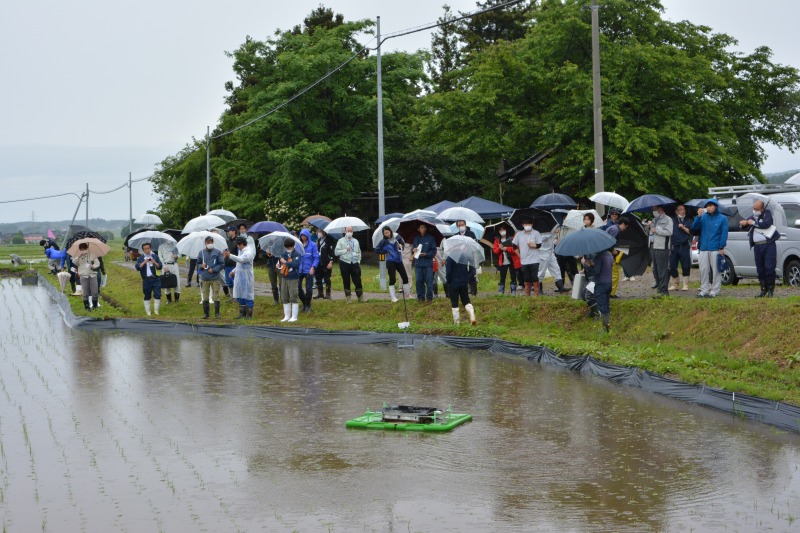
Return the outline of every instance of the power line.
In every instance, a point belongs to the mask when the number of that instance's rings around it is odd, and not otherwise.
[[[11,200],[6,200],[0,201],[0,204],[14,203],[39,200],[66,196],[73,195],[81,199],[83,198],[83,194],[81,194],[70,192],[66,193],[36,197],[30,198]]]

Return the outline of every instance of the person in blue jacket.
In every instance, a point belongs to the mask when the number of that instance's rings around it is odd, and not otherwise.
[[[692,223],[692,232],[699,235],[698,249],[699,253],[699,264],[701,283],[700,293],[696,297],[703,298],[714,298],[720,293],[722,282],[722,275],[718,268],[718,256],[724,253],[724,249],[727,243],[728,229],[728,219],[720,212],[718,200],[712,198],[707,201],[704,207],[698,210],[698,215]],[[713,272],[713,281],[708,281]]]
[[[749,238],[750,246],[754,251],[754,257],[758,276],[761,287],[761,293],[756,297],[772,297],[774,292],[777,262],[777,251],[776,242],[780,237],[780,233],[774,225],[773,215],[762,200],[756,200],[753,204],[753,215],[739,222],[743,228],[749,227]]]
[[[161,292],[161,285],[158,271],[163,268],[163,263],[156,253],[151,252],[151,243],[146,243],[141,245],[142,255],[137,259],[136,268],[140,273],[142,279],[142,283],[144,298],[144,306],[147,316],[151,316],[151,296],[154,301],[154,309],[155,315],[159,315]]]
[[[413,264],[415,268],[417,298],[420,303],[428,302],[429,305],[433,300],[433,261],[436,256],[437,250],[436,239],[427,233],[428,227],[425,223],[420,223],[418,227],[419,235],[414,238],[413,245]]]
[[[303,305],[303,312],[311,312],[311,302],[313,295],[313,285],[315,272],[319,265],[319,255],[317,245],[311,238],[311,234],[308,228],[303,228],[300,233],[300,239],[303,243],[303,249],[298,251],[303,255],[299,272],[299,298]],[[305,281],[305,291],[303,287]]]
[[[402,289],[406,297],[410,296],[410,285],[406,271],[402,261],[402,252],[405,242],[400,235],[395,235],[391,228],[385,226],[382,232],[383,238],[375,248],[375,253],[386,255],[386,264],[389,277],[389,292],[392,302],[397,302],[396,291],[396,274],[399,273],[402,281]]]

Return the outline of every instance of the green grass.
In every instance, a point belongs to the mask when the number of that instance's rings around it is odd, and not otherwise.
[[[721,297],[711,300],[689,298],[647,299],[625,299],[612,301],[612,333],[604,334],[597,322],[584,318],[586,306],[567,297],[550,296],[538,299],[506,296],[481,296],[474,299],[479,321],[477,327],[452,325],[449,303],[442,299],[429,306],[421,306],[414,301],[407,302],[411,333],[499,338],[528,345],[545,345],[562,354],[591,355],[600,360],[645,369],[686,381],[800,405],[800,362],[797,355],[800,344],[800,297],[796,296],[758,300]],[[398,332],[397,323],[405,320],[402,303],[391,304],[388,300],[346,305],[342,300],[326,301],[314,300],[312,314],[302,314],[294,327],[314,327],[332,330],[359,330]],[[114,317],[142,317],[141,279],[136,271],[110,263],[121,258],[121,243],[111,243],[112,251],[108,258],[109,284],[101,293],[109,299],[95,316]],[[191,323],[237,323],[238,306],[223,299],[221,320],[202,320],[197,288],[184,289],[180,305],[163,305],[159,319]],[[272,304],[272,298],[257,296],[254,317],[250,324],[279,325],[283,309]],[[377,267],[364,266],[364,285],[367,292],[378,292]],[[75,314],[86,315],[80,298],[70,298]],[[46,264],[34,265],[55,285],[55,278],[46,272]],[[267,281],[265,269],[256,267],[258,281]],[[486,284],[491,283],[491,274],[485,272]],[[341,281],[334,278],[335,287]]]

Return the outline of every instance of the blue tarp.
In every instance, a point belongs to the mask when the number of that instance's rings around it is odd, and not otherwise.
[[[448,200],[444,200],[433,205],[423,208],[423,209],[428,211],[432,211],[438,214],[447,209],[451,207],[455,207],[457,204]]]
[[[455,205],[469,208],[476,212],[485,219],[502,218],[510,216],[515,208],[484,199],[476,196],[472,196],[455,204]]]

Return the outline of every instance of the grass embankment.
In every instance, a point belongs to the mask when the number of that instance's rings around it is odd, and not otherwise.
[[[723,297],[712,300],[673,298],[665,300],[625,299],[612,301],[612,333],[608,335],[601,331],[598,323],[584,318],[586,306],[567,297],[549,296],[537,299],[505,296],[483,296],[474,299],[479,321],[477,326],[453,326],[448,301],[440,300],[429,306],[421,306],[414,301],[407,302],[411,333],[493,337],[530,345],[545,345],[562,354],[589,354],[600,360],[649,370],[691,383],[698,383],[800,405],[800,296],[757,300]],[[347,304],[340,300],[327,301],[314,300],[312,314],[300,314],[300,320],[291,327],[398,332],[397,323],[404,320],[403,304],[386,300]],[[142,317],[141,281],[137,271],[108,263],[109,285],[102,291],[107,300],[96,317]],[[238,306],[224,299],[221,320],[200,320],[199,290],[193,287],[184,289],[180,305],[163,305],[159,319],[195,323],[238,323]],[[257,325],[280,325],[282,307],[273,305],[270,297],[257,297],[254,318],[246,323]],[[86,314],[78,297],[70,299],[75,314]],[[264,281],[266,276],[261,268],[257,279]],[[43,274],[55,284],[54,276]],[[109,261],[117,260],[113,251]]]

